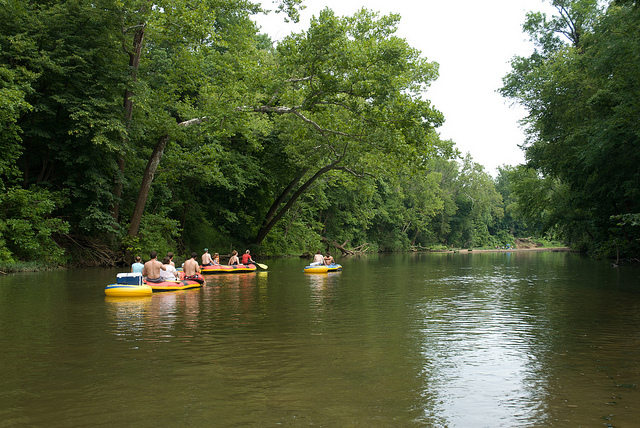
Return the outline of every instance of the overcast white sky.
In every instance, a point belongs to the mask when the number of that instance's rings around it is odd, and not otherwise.
[[[351,15],[362,7],[385,14],[398,13],[402,17],[397,34],[407,40],[412,47],[419,49],[426,59],[440,63],[440,76],[424,95],[445,115],[446,123],[438,129],[443,139],[452,139],[463,154],[470,153],[474,161],[484,166],[489,173],[495,176],[497,166],[514,165],[524,162],[524,155],[519,147],[525,140],[518,123],[525,113],[518,107],[512,106],[495,91],[502,86],[502,77],[510,71],[509,60],[515,55],[526,56],[533,47],[521,30],[527,11],[553,12],[549,4],[541,0],[462,0],[454,1],[430,0],[305,0],[306,7],[299,24],[284,24],[282,16],[274,14],[267,18],[257,17],[263,32],[270,34],[273,40],[281,39],[291,32],[307,29],[310,18],[325,7],[332,8],[339,16]],[[271,0],[261,0],[264,7],[274,9]]]

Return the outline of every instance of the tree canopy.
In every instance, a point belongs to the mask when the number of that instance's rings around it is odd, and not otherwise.
[[[445,117],[428,101],[428,88],[438,76],[438,66],[396,34],[401,17],[363,9],[352,16],[339,16],[325,8],[305,30],[288,36],[276,44],[257,30],[251,16],[264,12],[257,3],[241,0],[99,0],[89,3],[78,0],[5,0],[0,17],[0,103],[0,188],[0,261],[41,260],[51,263],[111,264],[128,262],[133,255],[154,250],[184,254],[207,247],[225,252],[237,246],[250,246],[263,255],[314,252],[322,246],[390,251],[455,246],[489,246],[509,244],[516,230],[527,230],[522,210],[505,210],[505,201],[516,205],[518,197],[503,185],[518,174],[495,180],[468,156],[461,157],[452,141],[442,141],[437,131]],[[278,0],[273,7],[288,20],[297,20],[302,0]],[[534,69],[561,47],[546,50],[535,63],[522,59],[522,68]],[[516,91],[532,94],[542,91],[524,79]],[[611,106],[615,87],[597,101]],[[587,32],[583,49],[596,49]],[[588,28],[599,28],[600,21],[587,20]]]
[[[613,2],[603,11],[596,1],[552,1],[560,12],[559,17],[547,21],[541,14],[529,15],[525,28],[538,45],[531,57],[516,57],[512,62],[512,72],[505,77],[502,94],[527,107],[529,114],[525,121],[529,138],[526,147],[527,166],[536,172],[529,178],[540,181],[539,189],[548,188],[546,196],[552,204],[544,208],[549,217],[543,222],[547,229],[555,228],[577,248],[587,250],[597,255],[624,254],[637,257],[640,232],[630,219],[636,219],[640,210],[638,193],[640,150],[637,118],[640,106],[638,79],[640,60],[640,12],[634,2]],[[542,195],[527,202],[529,212],[541,211],[535,208],[542,200]]]

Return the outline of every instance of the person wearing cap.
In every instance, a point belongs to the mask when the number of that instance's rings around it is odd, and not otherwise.
[[[205,248],[202,257],[202,266],[210,266],[214,265],[213,259],[208,251],[208,248]]]

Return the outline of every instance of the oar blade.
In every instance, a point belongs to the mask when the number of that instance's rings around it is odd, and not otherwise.
[[[267,268],[269,267],[265,264],[260,263],[256,263],[256,265],[265,270],[269,269]]]

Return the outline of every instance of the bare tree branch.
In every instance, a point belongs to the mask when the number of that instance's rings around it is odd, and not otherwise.
[[[309,81],[313,79],[313,76],[306,76],[308,77],[298,78],[292,78],[287,80],[287,82],[296,83],[298,82]]]
[[[298,109],[300,107],[291,107],[279,106],[273,107],[264,105],[247,109],[250,111],[260,113],[265,113],[292,114],[298,117],[319,131],[322,135],[327,134],[337,135],[357,139],[361,139],[361,135],[347,133],[324,128],[312,120],[303,115]]]
[[[178,126],[182,126],[185,127],[193,125],[198,125],[204,122],[209,120],[209,118],[207,117],[199,117],[201,118],[196,118],[185,121],[178,123]]]

